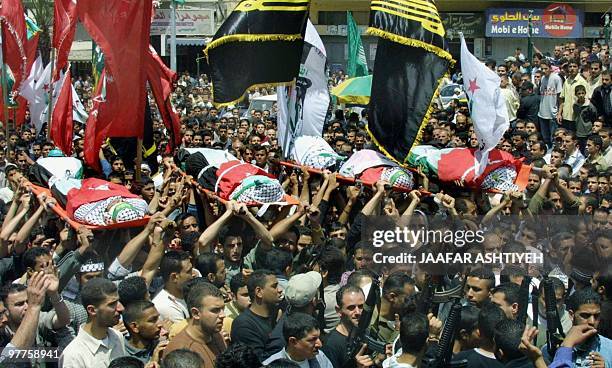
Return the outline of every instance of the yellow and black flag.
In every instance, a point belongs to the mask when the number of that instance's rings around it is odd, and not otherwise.
[[[213,89],[213,103],[218,106],[234,104],[242,100],[247,90],[252,87],[263,85],[285,85],[290,83],[298,76],[303,48],[304,37],[309,11],[309,0],[243,0],[236,7],[219,29],[205,51],[210,66]]]
[[[444,48],[444,28],[433,0],[372,0],[368,33],[379,37],[374,68],[370,105],[368,130],[377,146],[389,157],[401,163],[405,162],[411,149],[420,143],[422,130],[428,122],[433,100],[437,97],[439,85],[454,61],[451,56]]]

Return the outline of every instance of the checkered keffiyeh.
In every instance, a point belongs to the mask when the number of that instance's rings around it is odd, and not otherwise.
[[[137,198],[123,198],[118,196],[114,196],[103,200],[95,202],[83,204],[74,212],[74,217],[76,221],[87,224],[99,226],[109,225],[115,223],[136,220],[144,217],[148,210],[148,205],[143,199]],[[120,203],[113,206],[107,210],[110,203],[120,199]]]
[[[494,189],[498,190],[502,192],[511,191],[518,191],[519,188],[514,182],[517,177],[517,173],[515,169],[509,166],[501,167],[496,169],[487,175],[481,185],[481,189]]]
[[[385,168],[381,174],[381,180],[387,181],[391,183],[391,185],[406,189],[412,189],[414,186],[414,182],[412,173],[403,169],[403,168],[395,166],[396,167],[389,167]]]
[[[248,203],[273,203],[282,201],[284,196],[284,192],[279,181],[265,176],[257,175],[256,175],[245,178],[239,186],[237,186],[230,196],[231,199],[239,202]]]
[[[316,148],[308,152],[304,155],[302,164],[313,168],[321,170],[329,168],[333,166],[343,158],[335,153],[326,152],[322,147],[316,147]]]

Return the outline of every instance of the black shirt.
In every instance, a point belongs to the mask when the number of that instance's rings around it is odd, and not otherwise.
[[[265,345],[275,325],[274,319],[269,317],[265,318],[255,314],[249,308],[240,314],[232,323],[231,337],[232,343],[242,343],[253,348],[258,357],[261,359],[264,351]]]
[[[347,360],[347,355],[346,353],[348,341],[348,336],[341,335],[335,328],[324,338],[323,345],[321,349],[324,353],[329,359],[335,368],[343,368]]]
[[[467,360],[467,368],[502,368],[505,366],[495,359],[484,355],[480,352],[475,349],[469,349],[471,350],[462,351],[458,353],[453,356],[453,361],[463,360],[463,359]]]

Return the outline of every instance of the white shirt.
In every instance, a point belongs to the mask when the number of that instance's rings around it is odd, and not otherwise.
[[[77,336],[64,350],[59,360],[59,366],[65,368],[107,368],[112,360],[126,355],[124,337],[118,332],[111,328],[107,328],[107,338],[100,340],[95,338],[81,328]]]
[[[576,177],[579,173],[580,168],[581,168],[585,161],[585,157],[582,154],[578,148],[575,148],[574,152],[570,155],[564,160],[564,163],[570,165],[572,168],[572,172],[571,176]]]
[[[185,300],[177,298],[173,296],[164,289],[162,289],[155,297],[152,301],[160,315],[163,320],[169,320],[173,322],[181,321],[189,317],[189,313]]]

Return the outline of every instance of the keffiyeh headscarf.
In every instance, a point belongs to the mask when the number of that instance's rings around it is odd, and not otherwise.
[[[245,203],[273,203],[282,201],[284,197],[284,192],[279,181],[262,175],[255,175],[245,178],[235,189],[230,196],[230,199]]]
[[[107,224],[125,222],[135,220],[144,217],[144,213],[143,213],[130,203],[124,202],[120,202],[113,205],[104,213],[105,220]]]
[[[381,174],[381,180],[388,181],[393,186],[394,186],[406,189],[411,189],[414,187],[414,183],[413,176],[411,172],[407,171],[400,167],[395,166],[385,168]]]
[[[502,192],[511,191],[518,191],[519,187],[514,183],[517,177],[517,173],[515,169],[509,166],[505,166],[494,170],[487,175],[481,185],[481,189],[494,189],[498,190]]]
[[[336,153],[330,145],[322,137],[306,136],[300,136],[295,140],[292,152],[292,156],[295,161],[301,165],[302,165],[321,170],[330,168],[335,165],[344,158]]]
[[[303,158],[302,164],[306,166],[321,170],[329,168],[335,165],[342,157],[336,154],[331,153],[320,150],[314,150],[307,152]]]

